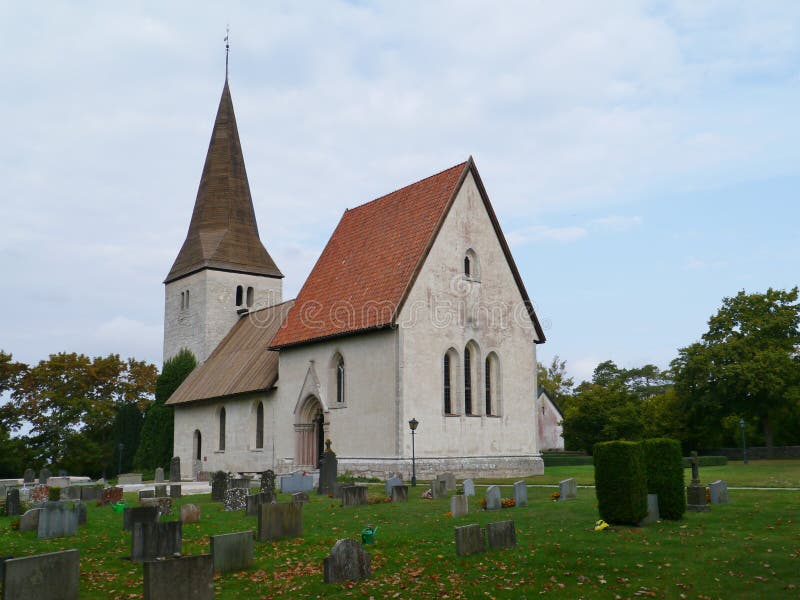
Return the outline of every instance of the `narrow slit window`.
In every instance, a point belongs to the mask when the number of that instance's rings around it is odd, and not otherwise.
[[[256,449],[262,449],[264,444],[264,409],[263,402],[259,402],[257,406],[256,417]]]
[[[224,407],[221,407],[219,414],[219,450],[224,452],[226,444],[226,412]]]
[[[236,287],[236,291],[235,302],[237,307],[238,307],[242,306],[243,302],[243,288],[241,285]]]
[[[339,356],[336,369],[336,387],[337,403],[343,404],[345,400],[345,367],[343,358]]]
[[[249,287],[248,286],[246,295],[247,305],[248,308],[253,306],[254,300],[254,289],[253,287]]]
[[[444,414],[452,414],[451,385],[450,356],[446,353],[443,358],[443,375],[444,379],[443,383],[444,393]]]
[[[465,414],[469,415],[473,414],[472,407],[472,384],[471,361],[471,350],[469,346],[465,346],[464,365],[464,410]]]

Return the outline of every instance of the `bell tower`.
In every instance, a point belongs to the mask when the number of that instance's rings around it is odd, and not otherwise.
[[[203,363],[241,315],[282,301],[282,274],[260,240],[226,72],[226,77],[186,238],[165,280],[164,361],[173,356],[183,348],[187,348],[194,353],[199,363]]]

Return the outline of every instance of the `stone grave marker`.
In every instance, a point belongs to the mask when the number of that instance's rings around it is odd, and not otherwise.
[[[61,488],[60,498],[71,500],[80,500],[81,492],[81,486],[69,486],[71,487]]]
[[[168,558],[181,553],[182,541],[182,524],[179,520],[170,522],[156,523],[137,522],[133,526],[131,540],[131,561],[140,562],[162,558]]]
[[[360,543],[350,538],[338,540],[334,545],[329,556],[323,559],[324,583],[335,583],[368,579],[371,577],[371,555],[364,551]]]
[[[68,488],[70,485],[70,478],[62,476],[54,477],[50,476],[48,479],[47,485],[51,488],[55,487],[60,488]]]
[[[21,511],[19,488],[8,489],[6,493],[6,503],[5,507],[7,516],[19,516]]]
[[[207,554],[145,562],[143,566],[144,600],[178,600],[182,599],[203,600],[214,600],[214,556]]]
[[[292,494],[298,492],[305,491],[307,492],[313,489],[313,477],[301,471],[297,471],[289,475],[280,476],[280,488],[283,493]]]
[[[86,525],[88,513],[86,504],[82,502],[76,502],[74,509],[77,515],[77,523],[79,527],[85,525]]]
[[[127,473],[118,475],[118,485],[133,485],[142,483],[142,477],[141,473]]]
[[[488,523],[486,528],[488,540],[488,545],[490,549],[494,549],[512,547],[516,546],[516,536],[514,522],[510,520],[500,522]]]
[[[236,489],[245,489],[249,491],[250,487],[250,483],[251,479],[248,477],[240,477],[236,478],[229,478],[228,487]]]
[[[363,486],[350,485],[348,486],[341,486],[340,488],[342,495],[342,499],[341,506],[344,507],[366,505],[367,503],[367,488]]]
[[[261,492],[256,494],[251,494],[246,497],[246,503],[245,514],[248,516],[257,516],[260,505],[272,502],[275,498],[272,494],[265,492]]]
[[[475,485],[473,479],[467,479],[463,481],[463,491],[465,496],[475,496]]]
[[[728,487],[726,482],[722,480],[717,480],[709,484],[710,499],[712,504],[728,504]]]
[[[48,480],[51,476],[51,472],[46,468],[44,468],[40,470],[39,479],[39,483],[43,485],[47,485],[48,481]]]
[[[35,472],[32,468],[28,468],[24,470],[23,481],[26,484],[30,483],[34,483],[36,479]]]
[[[158,522],[159,516],[158,506],[141,506],[137,507],[125,508],[123,512],[123,530],[132,532],[134,524],[139,523],[154,523]]]
[[[268,470],[262,473],[260,481],[260,491],[270,493],[274,495],[275,491],[275,483],[276,477],[274,471]]]
[[[249,568],[253,563],[253,530],[211,536],[211,552],[213,556],[214,572],[240,571]]]
[[[246,499],[248,494],[248,490],[244,488],[231,488],[225,491],[224,510],[229,511],[235,511],[244,510],[246,507]]]
[[[164,470],[162,467],[158,467],[155,471],[155,475],[154,480],[155,483],[162,483],[165,481],[164,476]]]
[[[456,494],[450,497],[450,512],[454,518],[464,516],[468,514],[468,496]]]
[[[80,490],[79,495],[79,499],[82,501],[95,501],[101,498],[103,488],[95,485],[87,485],[85,486],[80,486],[78,489]]]
[[[496,485],[492,485],[487,488],[485,497],[486,501],[486,510],[497,510],[502,509],[500,488]]]
[[[170,471],[169,482],[181,482],[181,468],[180,457],[176,456],[171,458],[170,465]]]
[[[258,514],[258,528],[257,539],[261,542],[277,539],[301,537],[303,532],[302,513],[303,504],[295,503],[271,503],[261,505]]]
[[[114,487],[104,488],[102,495],[102,500],[103,504],[116,503],[122,501],[123,497],[123,490],[121,487],[113,486]]]
[[[192,479],[195,481],[201,481],[202,465],[202,461],[198,460],[194,460],[192,463]]]
[[[337,485],[338,465],[338,461],[335,453],[331,448],[331,439],[326,440],[326,449],[320,461],[320,473],[317,494],[333,494]]]
[[[190,504],[185,504],[180,507],[180,521],[183,523],[192,523],[199,522],[201,515],[201,509],[198,505],[189,503]]]
[[[647,513],[644,518],[640,521],[639,526],[642,527],[658,522],[659,518],[659,513],[658,494],[647,494]]]
[[[486,548],[485,530],[480,527],[480,525],[474,524],[459,527],[455,527],[455,536],[456,552],[457,556],[465,556],[485,552]]]
[[[394,476],[386,480],[385,485],[385,490],[386,496],[392,496],[392,488],[395,486],[400,486],[404,484],[402,478]]]
[[[445,480],[437,478],[431,481],[431,490],[433,498],[442,498],[447,496],[447,483]]]
[[[391,494],[392,502],[408,502],[408,493],[409,487],[406,485],[394,485],[391,490]]]
[[[140,501],[146,499],[151,499],[155,498],[155,490],[140,490],[138,493],[138,497]]]
[[[222,471],[215,471],[212,478],[211,495],[212,501],[223,502],[225,497],[225,493],[228,488],[228,476]]]
[[[577,496],[577,489],[576,480],[573,478],[568,478],[559,482],[559,501],[565,501],[575,499]]]
[[[181,498],[182,494],[182,486],[179,484],[171,484],[169,487],[169,494],[171,498],[176,499]]]
[[[445,492],[454,492],[456,489],[456,479],[454,474],[450,472],[446,472],[438,476],[437,479],[445,482]]]
[[[40,511],[37,533],[38,539],[46,539],[72,536],[77,535],[78,523],[78,510],[65,502],[45,502],[41,512]]]
[[[292,494],[292,502],[299,503],[305,503],[309,502],[309,495],[305,492],[299,492]]]
[[[19,531],[23,532],[30,531],[38,531],[39,515],[42,509],[38,508],[32,508],[24,513],[20,518]]]
[[[154,486],[154,497],[159,498],[167,497],[167,484],[158,484]]]
[[[36,484],[31,490],[29,496],[31,502],[35,503],[39,503],[43,502],[48,501],[49,497],[49,487],[41,484]]]
[[[686,487],[687,499],[687,511],[692,512],[701,512],[708,511],[709,507],[706,503],[705,487],[700,484],[699,473],[699,461],[696,451],[691,451],[691,457],[692,479],[690,485]]]
[[[5,561],[5,574],[2,593],[3,599],[68,600],[78,600],[79,568],[79,550],[73,549],[64,551],[9,559]]]
[[[515,506],[520,507],[527,506],[527,496],[528,498],[527,487],[525,481],[518,481],[514,483],[513,489],[515,504]]]

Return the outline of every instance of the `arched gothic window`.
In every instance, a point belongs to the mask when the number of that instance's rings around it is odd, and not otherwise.
[[[500,415],[501,391],[500,368],[499,359],[495,353],[491,352],[487,357],[485,363],[485,372],[484,376],[485,382],[485,415]]]
[[[258,449],[262,449],[264,445],[264,409],[263,402],[259,402],[257,406],[256,413],[256,434],[255,447]]]
[[[443,360],[443,371],[444,379],[443,383],[444,399],[444,410],[445,414],[452,414],[451,378],[451,367],[449,354],[445,354]]]
[[[464,276],[469,279],[477,282],[480,278],[480,267],[477,254],[471,248],[466,251],[464,258]]]
[[[465,414],[469,415],[473,414],[472,397],[472,350],[468,344],[464,350],[464,410]]]
[[[464,273],[466,277],[470,277],[471,269],[471,263],[470,258],[469,256],[465,256],[464,261]]]
[[[343,404],[345,400],[345,367],[343,357],[339,354],[336,366],[336,399],[338,404]]]
[[[224,452],[226,444],[226,414],[225,407],[221,407],[219,413],[219,450]]]

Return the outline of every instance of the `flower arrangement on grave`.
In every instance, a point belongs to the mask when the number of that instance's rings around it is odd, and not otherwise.
[[[710,488],[706,487],[705,490],[705,500],[706,504],[710,504],[711,502]]]
[[[551,494],[550,497],[552,501],[558,501],[560,498],[560,492],[556,491]]]
[[[596,522],[594,529],[596,531],[601,531],[608,528],[610,526],[603,520],[601,519],[597,521]]]
[[[487,501],[485,497],[479,500],[479,506],[482,510],[486,510],[487,506]]]
[[[516,504],[514,499],[512,498],[504,498],[501,500],[501,504],[502,508],[510,508],[515,506]]]
[[[21,519],[17,518],[12,520],[10,524],[12,529],[12,530],[17,531],[19,530],[20,524],[20,520]]]
[[[432,499],[433,497],[432,491],[430,488],[421,493],[421,498],[426,499]]]
[[[447,518],[452,518],[453,516],[452,512],[449,511],[443,514],[443,516]]]

